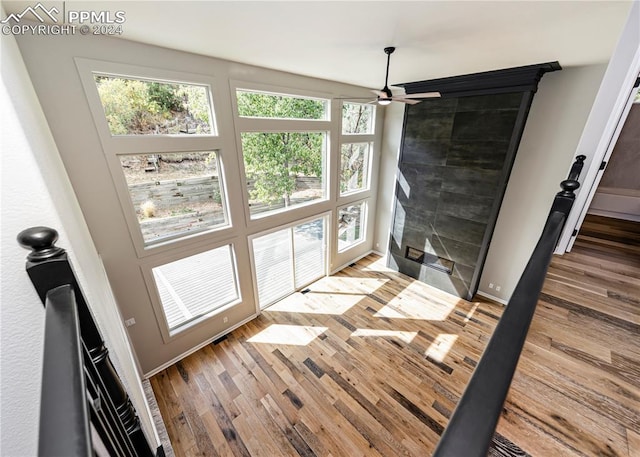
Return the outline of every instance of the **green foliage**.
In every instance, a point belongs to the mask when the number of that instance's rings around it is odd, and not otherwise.
[[[148,96],[151,101],[156,103],[163,112],[176,111],[182,110],[182,101],[177,92],[177,86],[155,82],[149,82],[147,88]]]
[[[254,184],[251,193],[251,199],[270,204],[277,203],[283,199],[287,207],[290,203],[290,198],[296,189],[296,178],[300,176],[322,176],[322,153],[324,138],[324,134],[318,133],[281,132],[283,133],[242,133],[242,142],[245,165],[249,180]]]
[[[179,133],[188,123],[190,131],[195,126],[195,133],[211,133],[208,94],[206,88],[193,85],[162,83],[102,76],[97,76],[95,80],[111,133],[115,135],[136,134],[171,133]]]
[[[136,80],[127,80],[119,78],[100,78],[97,82],[100,97],[111,133],[117,135],[129,134],[133,132],[148,129],[155,121],[156,115],[162,110],[156,101],[149,99],[146,82]]]
[[[205,88],[200,86],[184,85],[179,85],[177,91],[181,98],[184,104],[184,109],[188,110],[190,115],[196,120],[198,121],[196,134],[210,133],[210,114],[208,94]]]
[[[249,92],[237,91],[238,111],[240,116],[249,117],[292,119],[320,120],[325,118],[325,102],[320,100],[300,98],[288,96]]]

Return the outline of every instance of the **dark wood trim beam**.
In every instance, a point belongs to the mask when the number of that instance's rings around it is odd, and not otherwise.
[[[403,87],[408,94],[437,91],[441,93],[441,97],[455,97],[501,93],[509,92],[536,91],[538,83],[544,74],[562,69],[558,61],[544,63],[463,75],[401,84],[395,84],[395,86]]]

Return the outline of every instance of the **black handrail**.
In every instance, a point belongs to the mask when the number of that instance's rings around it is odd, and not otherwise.
[[[541,236],[502,316],[496,327],[490,340],[462,395],[434,452],[433,457],[486,457],[490,445],[511,383],[544,282],[550,261],[575,197],[574,191],[579,187],[578,179],[585,157],[578,156],[570,171],[569,178],[561,183],[562,190],[556,196]]]
[[[38,456],[48,456],[89,457],[92,451],[89,436],[89,423],[87,406],[84,394],[85,386],[79,326],[75,296],[70,284],[51,289],[46,296],[44,353],[41,396],[40,433]],[[57,411],[55,415],[50,411]]]
[[[68,289],[75,298],[72,306],[76,310],[80,340],[71,355],[67,353],[70,347],[65,338],[73,338],[69,334],[61,335],[63,328],[56,332],[62,344],[50,343],[51,348],[55,348],[53,353],[45,352],[44,365],[58,365],[60,361],[80,353],[82,387],[76,381],[77,369],[66,370],[66,379],[43,379],[43,400],[41,408],[41,420],[48,425],[41,425],[41,431],[52,429],[54,433],[41,434],[40,456],[73,456],[85,454],[64,452],[53,452],[51,442],[55,441],[62,447],[68,441],[87,442],[93,449],[98,445],[111,456],[150,457],[154,454],[142,430],[138,416],[120,379],[111,362],[108,351],[87,304],[65,250],[54,245],[59,235],[55,230],[45,227],[32,227],[21,232],[17,238],[22,246],[31,250],[27,257],[27,272],[42,302],[47,306],[45,327],[49,327],[48,319],[53,310],[49,310],[47,298],[52,293],[62,288]],[[74,429],[79,435],[55,432],[55,422],[65,422],[69,416],[75,424],[77,418],[84,415],[87,421],[83,430],[79,428]],[[48,400],[44,401],[45,390],[48,398],[60,395],[69,401],[62,405]],[[156,455],[164,455],[162,445],[156,451]],[[68,316],[70,311],[66,308],[64,316]],[[57,321],[55,313],[52,325]],[[64,303],[60,308],[69,307]]]

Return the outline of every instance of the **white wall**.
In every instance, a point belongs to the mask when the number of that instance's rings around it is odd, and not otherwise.
[[[540,235],[554,196],[560,190],[559,183],[566,177],[576,151],[577,145],[606,67],[606,64],[569,68],[544,75],[534,99],[496,225],[480,284],[480,291],[505,301],[510,297]],[[378,218],[374,243],[383,252],[387,251],[395,175],[402,131],[401,131],[404,109],[400,104],[391,105],[387,108],[380,170],[378,202]],[[489,282],[501,286],[500,292],[488,287]]]
[[[1,409],[0,415],[1,433],[0,456],[36,456],[39,413],[44,321],[44,309],[24,269],[27,251],[17,246],[16,235],[25,228],[40,225],[53,227],[61,233],[58,245],[67,249],[78,274],[80,283],[109,347],[114,361],[141,419],[143,428],[153,446],[157,446],[155,431],[124,330],[99,259],[60,159],[55,145],[13,37],[2,36],[0,105],[2,109],[1,136],[2,191],[1,196],[1,304],[0,337]]]
[[[540,236],[555,195],[560,189],[559,183],[566,178],[576,153],[576,149],[605,70],[606,64],[580,67],[566,68],[561,71],[547,74],[543,77],[535,96],[500,211],[478,290],[507,302]],[[502,286],[500,292],[489,288],[489,283]]]

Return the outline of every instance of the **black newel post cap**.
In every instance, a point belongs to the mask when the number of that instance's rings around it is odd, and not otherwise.
[[[563,190],[561,193],[564,195],[574,195],[574,191],[578,189],[580,187],[580,183],[578,181],[569,179],[561,182],[560,185]]]
[[[20,232],[17,237],[18,243],[23,247],[31,250],[27,257],[28,260],[37,262],[59,256],[66,251],[62,248],[55,246],[58,236],[58,232],[52,228],[41,226],[37,226],[26,229]]]

